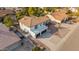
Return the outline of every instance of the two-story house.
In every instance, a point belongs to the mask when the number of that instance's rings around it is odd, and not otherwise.
[[[30,34],[33,38],[37,38],[39,36],[44,32],[46,31],[48,27],[45,25],[44,26],[44,22],[45,22],[50,19],[46,16],[37,17],[33,16],[29,17],[31,16],[26,16],[24,17],[20,20],[19,19],[19,24],[21,29],[26,32],[29,32]]]

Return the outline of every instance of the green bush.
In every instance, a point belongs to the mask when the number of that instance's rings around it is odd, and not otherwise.
[[[13,25],[13,21],[10,16],[6,16],[3,21],[4,24],[8,27],[14,26]]]
[[[40,47],[36,47],[32,48],[32,51],[44,51],[45,49],[46,48],[41,49]]]

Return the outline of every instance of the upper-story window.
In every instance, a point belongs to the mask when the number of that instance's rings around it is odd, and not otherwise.
[[[35,29],[37,29],[38,25],[35,25]]]

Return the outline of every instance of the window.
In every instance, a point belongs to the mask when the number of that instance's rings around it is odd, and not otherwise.
[[[40,33],[42,34],[46,32],[47,31],[45,30]]]
[[[35,29],[37,29],[37,25],[35,25]]]
[[[40,33],[36,35],[36,37],[37,39],[40,35]]]

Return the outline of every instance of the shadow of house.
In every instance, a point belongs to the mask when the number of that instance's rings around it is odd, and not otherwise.
[[[57,24],[53,22],[50,22],[52,23],[48,25],[48,29],[42,33],[42,35],[37,38],[49,38],[55,33],[58,31],[57,27],[55,25]]]

